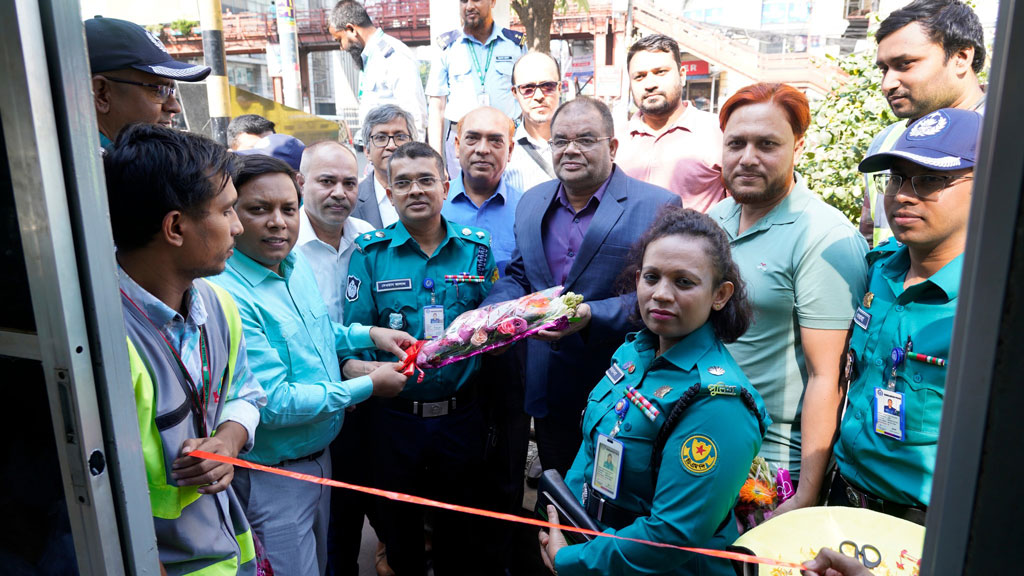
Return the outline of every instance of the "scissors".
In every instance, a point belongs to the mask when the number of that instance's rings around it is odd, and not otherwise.
[[[881,564],[881,554],[877,548],[869,543],[859,547],[854,541],[847,540],[842,542],[839,547],[840,553],[858,560],[868,569],[873,569]]]

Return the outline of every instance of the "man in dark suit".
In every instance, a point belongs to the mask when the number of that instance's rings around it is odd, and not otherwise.
[[[613,164],[617,146],[611,114],[604,103],[584,96],[563,104],[552,117],[552,161],[558,180],[542,183],[523,196],[516,211],[515,230],[516,248],[504,276],[495,285],[483,305],[513,299],[557,284],[586,297],[578,309],[580,320],[563,331],[543,331],[527,341],[523,373],[525,384],[525,411],[533,417],[542,467],[566,473],[581,443],[579,420],[589,392],[606,371],[613,352],[623,341],[626,333],[637,328],[628,320],[636,305],[635,293],[617,294],[616,281],[626,267],[630,249],[665,205],[680,206],[680,198],[663,189],[631,178]]]
[[[384,228],[398,221],[398,216],[385,191],[388,185],[387,162],[396,148],[414,139],[415,125],[412,115],[397,105],[387,104],[376,107],[368,112],[363,125],[362,136],[366,155],[374,170],[359,183],[356,206],[350,216],[367,221],[377,229]]]

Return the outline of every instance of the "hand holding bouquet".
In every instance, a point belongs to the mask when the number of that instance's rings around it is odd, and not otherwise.
[[[424,343],[417,353],[416,365],[423,368],[438,368],[489,350],[510,344],[543,330],[563,330],[576,318],[576,307],[583,302],[583,296],[569,292],[562,294],[563,286],[556,286],[510,301],[506,301],[461,314],[449,325],[442,337]]]
[[[735,512],[744,530],[748,530],[771,518],[776,507],[794,495],[795,491],[792,484],[788,470],[779,467],[773,476],[770,465],[759,455],[752,462],[748,478],[741,489],[738,501],[735,507]]]

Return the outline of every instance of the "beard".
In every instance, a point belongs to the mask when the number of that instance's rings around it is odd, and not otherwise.
[[[361,55],[366,45],[352,41],[346,50],[351,56],[358,70],[362,71],[364,67],[364,63]]]
[[[787,194],[793,181],[792,171],[790,170],[775,178],[767,180],[764,187],[760,190],[746,190],[736,191],[732,186],[730,181],[726,180],[725,185],[737,204],[767,204],[772,203]]]

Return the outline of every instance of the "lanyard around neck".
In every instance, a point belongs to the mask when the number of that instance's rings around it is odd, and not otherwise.
[[[468,47],[473,60],[474,66],[482,88],[485,84],[486,76],[491,64],[492,56],[497,40],[490,42],[486,58],[486,65],[482,71],[477,54],[477,52],[471,41],[468,46]]]
[[[206,419],[208,402],[212,387],[210,381],[209,348],[205,328],[201,324],[198,328],[200,333],[200,353],[202,386],[197,386],[195,382],[177,351],[167,339],[159,328],[145,313],[140,306],[131,299],[122,288],[121,293],[150,324],[162,339],[175,360],[187,386],[185,387],[191,410],[197,422],[198,433],[200,437],[207,437],[208,433]]]

